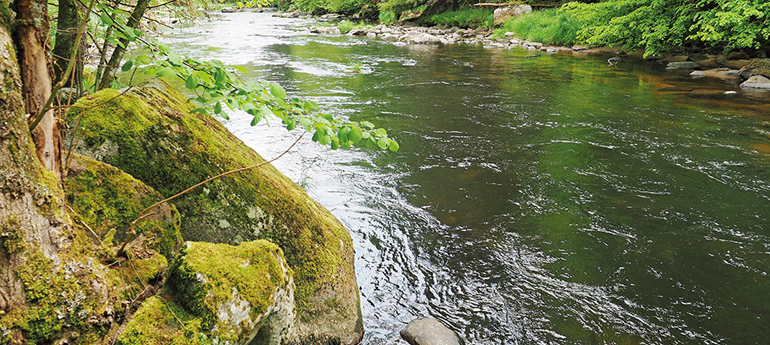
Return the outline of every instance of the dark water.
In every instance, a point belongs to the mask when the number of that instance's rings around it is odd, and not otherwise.
[[[770,94],[745,92],[729,81],[697,79],[645,62],[625,61],[614,67],[607,66],[606,57],[539,54],[535,59],[523,50],[493,50],[472,46],[396,46],[387,42],[342,36],[318,36],[297,30],[311,20],[271,18],[269,14],[240,13],[227,15],[200,28],[180,30],[167,41],[187,54],[247,66],[251,77],[281,82],[292,94],[316,100],[331,114],[372,121],[385,128],[402,144],[399,153],[358,150],[333,152],[307,140],[275,164],[330,210],[349,228],[356,246],[358,279],[366,330],[364,344],[402,344],[397,332],[414,317],[433,315],[473,344],[761,344],[770,342]],[[285,150],[299,133],[287,133],[280,125],[251,127],[246,114],[235,114],[225,125],[268,159]]]

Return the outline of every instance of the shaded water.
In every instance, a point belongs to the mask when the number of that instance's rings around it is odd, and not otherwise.
[[[761,344],[770,338],[770,111],[768,94],[743,92],[733,83],[662,71],[660,66],[631,60],[610,68],[603,57],[540,54],[532,59],[526,50],[491,50],[473,46],[395,46],[386,42],[343,36],[316,36],[297,29],[312,24],[309,20],[271,18],[270,14],[236,13],[197,28],[179,30],[166,41],[189,55],[248,67],[251,76],[281,83],[291,94],[316,100],[329,114],[369,120],[385,128],[402,144],[399,153],[354,150],[333,152],[307,140],[274,164],[335,214],[352,233],[366,332],[364,344],[402,343],[397,332],[416,316],[436,316],[472,344]],[[250,127],[246,114],[234,114],[226,127],[268,159],[280,153],[297,137],[279,125]],[[736,95],[723,95],[724,90],[738,90]]]

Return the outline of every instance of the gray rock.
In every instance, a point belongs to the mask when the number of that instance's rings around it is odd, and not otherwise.
[[[311,33],[332,34],[339,34],[340,32],[338,28],[334,27],[321,26],[319,27],[315,27],[311,29]]]
[[[227,8],[222,8],[221,11],[223,13],[233,13],[238,12],[238,10],[237,8],[229,7],[225,7]]]
[[[707,76],[707,73],[703,71],[694,71],[689,74],[692,76]]]
[[[680,62],[672,62],[668,63],[666,69],[671,70],[675,70],[679,69],[686,70],[690,70],[695,69],[700,67],[700,66],[697,62],[691,61],[684,61]]]
[[[412,345],[460,345],[461,343],[456,334],[437,320],[432,318],[422,318],[410,322],[400,333],[402,338]]]
[[[347,34],[347,35],[354,36],[361,36],[366,35],[366,31],[363,29],[351,29]]]
[[[497,26],[502,24],[510,18],[515,18],[520,16],[524,14],[532,12],[532,7],[528,5],[520,5],[516,6],[510,6],[500,7],[494,10],[494,25]]]
[[[399,38],[399,40],[412,43],[419,44],[437,44],[442,41],[437,37],[426,33],[415,32],[411,32],[405,34]]]
[[[756,75],[751,77],[740,85],[742,88],[763,89],[770,89],[770,79],[760,75]]]
[[[365,35],[369,38],[377,38],[377,33],[373,32],[370,32]]]

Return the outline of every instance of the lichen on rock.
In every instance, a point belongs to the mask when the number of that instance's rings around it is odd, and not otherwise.
[[[181,233],[186,240],[233,244],[265,238],[281,247],[291,268],[295,272],[297,317],[295,325],[296,340],[327,337],[344,344],[358,343],[363,333],[357,284],[355,279],[353,246],[349,233],[331,213],[309,197],[305,191],[269,164],[215,180],[172,201],[181,214]],[[92,109],[74,108],[68,114],[69,127],[83,130],[78,152],[85,154],[100,152],[97,158],[126,172],[168,197],[220,173],[261,163],[266,161],[226,129],[212,117],[190,112],[194,106],[164,82],[155,80],[149,84],[134,89],[119,97],[116,90],[104,90],[79,100],[78,105],[88,107],[99,104],[105,105]],[[109,149],[96,150],[107,145]]]

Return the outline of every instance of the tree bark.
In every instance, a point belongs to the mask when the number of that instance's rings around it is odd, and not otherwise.
[[[81,15],[84,9],[78,0],[59,0],[59,13],[57,22],[56,43],[53,49],[52,54],[54,60],[53,67],[55,81],[66,80],[73,83],[80,90],[81,85],[84,61],[85,45],[85,34],[82,38],[80,43],[76,42],[81,21]],[[73,52],[77,47],[78,51],[72,76],[63,76],[66,70]]]
[[[29,121],[33,121],[35,116],[42,110],[51,94],[53,82],[47,53],[49,44],[47,38],[50,26],[48,21],[47,4],[46,0],[18,0],[14,2],[17,15],[15,35],[15,39],[19,48],[18,54],[18,61],[21,72],[22,88],[22,96]],[[48,110],[40,123],[34,130],[32,134],[37,156],[47,170],[53,172],[60,179],[61,157],[61,137],[58,123],[53,110]]]
[[[116,71],[120,63],[128,45],[130,42],[126,39],[120,39],[121,44],[116,46],[109,61],[105,67],[104,71],[98,86],[98,90],[109,88],[115,77]],[[135,29],[139,24],[149,4],[150,0],[138,0],[136,6],[132,12],[130,17],[126,25],[126,27]]]

